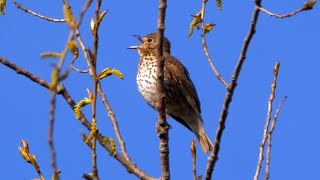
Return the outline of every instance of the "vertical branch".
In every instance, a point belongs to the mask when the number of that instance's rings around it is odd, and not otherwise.
[[[51,165],[54,172],[56,172],[58,171],[56,163],[56,153],[53,141],[54,123],[55,115],[56,97],[56,93],[52,93],[50,101],[50,105],[49,120],[48,138],[48,142],[51,156]]]
[[[51,155],[51,163],[53,171],[53,174],[57,174],[59,170],[57,169],[56,160],[56,154],[55,147],[53,142],[54,128],[55,115],[56,101],[56,93],[57,95],[56,89],[57,83],[56,84],[52,82],[49,89],[52,91],[52,94],[50,102],[49,124],[48,135],[48,142]],[[58,64],[53,71],[53,75],[56,70],[56,76],[53,76],[53,79],[56,78],[58,83],[59,81],[59,76],[64,63],[65,59],[68,49],[68,45],[66,45],[63,51],[62,51],[60,59]],[[75,31],[71,30],[68,37],[67,44],[70,42],[74,34],[74,32]],[[57,178],[58,179],[59,179],[58,175]]]
[[[97,0],[97,3],[95,12],[96,22],[94,26],[95,27],[92,32],[93,32],[94,44],[94,51],[93,58],[91,61],[91,66],[92,78],[94,83],[93,92],[92,112],[92,124],[91,131],[93,131],[93,126],[97,127],[96,116],[96,112],[97,92],[97,88],[99,81],[97,77],[97,71],[96,67],[97,63],[98,47],[98,39],[99,41],[98,31],[100,23],[100,19],[99,16],[100,14],[101,0]],[[97,141],[96,132],[94,132],[95,135],[93,136],[92,143],[92,170],[94,179],[98,180],[100,179],[98,174],[97,161],[96,147]]]
[[[266,154],[266,161],[265,176],[265,180],[268,180],[270,176],[270,167],[271,153],[271,149],[272,135],[275,128],[275,123],[276,125],[277,118],[283,105],[287,98],[287,96],[286,95],[278,107],[275,113],[273,120],[272,120],[270,129],[267,136],[267,140],[268,144]]]
[[[267,141],[268,135],[268,131],[271,119],[272,107],[275,96],[275,90],[277,85],[277,81],[278,71],[281,63],[277,62],[274,68],[274,75],[273,82],[272,82],[270,95],[268,103],[268,109],[267,116],[264,128],[262,141],[259,147],[259,157],[255,174],[254,179],[254,180],[258,180],[262,164],[262,162],[264,158],[263,154],[266,141]]]
[[[218,159],[218,153],[219,155],[221,141],[224,129],[225,129],[225,125],[230,105],[237,83],[244,61],[245,62],[247,51],[254,34],[255,34],[256,30],[256,26],[259,15],[259,11],[257,7],[255,7],[255,8],[252,15],[249,31],[244,41],[240,54],[238,61],[233,73],[231,82],[227,90],[222,108],[221,115],[220,113],[219,123],[218,127],[216,131],[216,134],[213,146],[213,150],[210,156],[209,156],[207,165],[205,178],[206,180],[210,180],[216,163]],[[261,0],[255,0],[255,4],[256,6],[260,6],[261,2]]]
[[[197,159],[196,154],[196,144],[195,146],[196,142],[194,138],[191,145],[192,162],[193,180],[194,179],[195,180],[199,179],[197,178],[196,163],[196,157]]]
[[[165,17],[166,13],[167,1],[165,0],[159,0],[158,23],[158,30],[156,47],[157,69],[157,88],[159,96],[158,101],[158,112],[157,133],[160,139],[160,157],[161,161],[162,179],[166,180],[170,180],[169,157],[169,143],[168,145],[169,138],[168,136],[169,126],[166,120],[165,110],[165,106],[166,100],[164,86],[164,67],[165,59],[163,55],[163,39],[165,27]]]

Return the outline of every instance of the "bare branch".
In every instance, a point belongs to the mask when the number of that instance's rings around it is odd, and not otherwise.
[[[305,10],[303,7],[298,9],[295,11],[287,14],[283,14],[283,15],[273,13],[265,9],[260,6],[257,6],[258,9],[263,12],[269,15],[277,18],[282,18],[280,19],[290,17],[299,13]]]
[[[278,71],[281,63],[277,62],[274,68],[274,75],[273,82],[272,82],[270,95],[268,103],[268,109],[266,121],[263,132],[263,136],[262,141],[259,148],[259,157],[255,174],[254,179],[254,180],[258,180],[259,177],[262,164],[262,162],[264,158],[263,154],[266,141],[267,141],[268,131],[271,119],[272,107],[275,96],[275,90],[277,86],[277,81]]]
[[[65,19],[57,19],[42,15],[37,13],[33,11],[23,7],[23,6],[16,2],[16,0],[12,0],[12,1],[16,6],[17,8],[22,10],[26,12],[42,19],[44,19],[48,21],[57,22],[65,22]]]
[[[192,159],[192,164],[193,178],[194,180],[198,180],[197,176],[196,165],[196,157],[197,159],[196,154],[196,141],[194,138],[191,144],[191,149],[190,147],[191,151]]]
[[[202,39],[202,44],[204,52],[207,58],[209,64],[211,68],[220,82],[227,88],[228,88],[228,84],[223,78],[214,65],[210,55],[208,51],[206,40],[205,29],[204,16],[205,18],[205,12],[206,2],[209,0],[203,0],[201,11],[202,29],[201,37]]]
[[[98,92],[100,95],[108,113],[108,115],[110,119],[113,126],[114,131],[117,138],[119,142],[121,150],[122,155],[123,155],[126,160],[131,162],[131,159],[128,153],[127,152],[125,143],[120,132],[119,126],[113,111],[106,97],[106,96],[103,91],[100,82],[98,85]]]
[[[47,89],[49,89],[51,85],[47,82],[35,75],[26,70],[19,67],[15,64],[4,58],[0,56],[0,63],[20,74],[26,77],[36,83]],[[140,169],[136,165],[129,161],[118,153],[117,152],[114,156],[114,158],[118,161],[126,168],[128,172],[135,175],[141,179],[148,180],[156,180],[156,179],[148,175]],[[70,95],[66,88],[62,85],[59,85],[56,90],[57,94],[62,95],[65,100],[69,105],[72,110],[73,110],[76,104],[72,97]],[[97,133],[97,139],[102,147],[105,148],[110,154],[112,151],[112,147],[108,143],[104,141],[104,136],[98,132]],[[81,114],[80,121],[90,132],[91,129],[91,124],[84,115],[80,109]]]
[[[168,145],[169,138],[168,136],[169,126],[166,120],[165,107],[166,103],[164,85],[164,67],[165,59],[163,55],[163,39],[165,27],[165,19],[167,3],[167,0],[159,0],[158,21],[158,29],[156,47],[157,69],[157,80],[158,102],[157,107],[158,113],[157,132],[160,139],[160,157],[161,161],[162,179],[166,180],[170,179],[169,156],[169,143]]]
[[[51,165],[54,172],[56,172],[58,171],[56,163],[56,153],[53,141],[54,123],[55,117],[55,113],[56,97],[56,93],[52,93],[50,101],[50,105],[49,122],[48,136],[48,140],[51,156]]]
[[[215,142],[214,140],[213,150],[210,156],[209,155],[207,166],[205,178],[206,180],[210,180],[216,163],[218,159],[218,156],[223,132],[225,128],[225,125],[230,105],[237,83],[242,67],[243,63],[245,62],[247,51],[254,34],[255,34],[256,30],[256,26],[259,15],[260,10],[259,12],[258,8],[255,8],[252,15],[249,31],[244,41],[240,54],[237,65],[236,66],[232,76],[231,84],[229,85],[227,93],[226,93],[219,120],[219,125],[216,131]],[[255,0],[255,2],[256,6],[260,6],[261,0]]]
[[[271,128],[270,126],[269,131],[267,136],[267,140],[268,144],[266,154],[266,159],[265,176],[265,180],[268,180],[270,176],[270,165],[271,155],[271,151],[272,135],[275,128],[275,123],[276,125],[277,118],[283,105],[287,98],[287,96],[285,96],[276,110],[276,111],[271,123]]]

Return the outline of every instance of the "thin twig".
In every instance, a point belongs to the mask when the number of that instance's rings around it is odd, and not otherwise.
[[[82,9],[79,15],[79,16],[76,28],[77,29],[80,27],[83,17],[87,11],[90,6],[92,2],[92,0],[86,0],[86,1],[83,8]]]
[[[56,91],[52,91],[52,96],[50,102],[50,109],[49,122],[48,139],[48,143],[50,148],[51,154],[51,162],[54,173],[58,171],[56,163],[56,153],[55,148],[53,142],[53,138],[54,130],[53,132],[54,127],[55,105]],[[67,42],[63,51],[62,51],[58,65],[55,67],[57,71],[58,77],[59,79],[60,72],[63,66],[67,52],[68,52],[68,44],[72,39],[74,35],[75,31],[75,30],[71,29],[69,35]],[[14,0],[12,0],[14,4],[15,4],[17,8],[22,10],[37,17],[39,17],[46,20],[56,22],[65,22],[65,20],[61,19],[55,19],[35,13],[35,12],[23,7]],[[89,6],[91,2],[91,0],[87,0],[85,5],[83,9],[80,14],[76,27],[78,28],[82,21],[82,19]],[[64,0],[64,3],[69,3],[65,0]]]
[[[191,148],[192,162],[192,163],[193,179],[195,180],[199,179],[197,178],[196,163],[196,157],[197,159],[196,154],[196,147],[195,143],[196,145],[196,141],[194,138],[191,144]]]
[[[99,93],[106,108],[110,119],[114,129],[115,134],[119,142],[122,154],[126,160],[131,161],[131,159],[128,153],[127,152],[125,143],[120,132],[120,129],[117,121],[113,111],[110,104],[109,103],[103,90],[102,89],[100,82],[98,85],[98,93]],[[90,62],[91,61],[90,56],[83,41],[79,30],[77,28],[76,32],[76,36],[80,46],[84,54],[87,64],[89,72],[90,72],[91,66],[92,66]],[[90,73],[91,75],[93,74],[91,73]]]
[[[158,29],[156,47],[157,69],[157,85],[158,99],[157,106],[158,114],[157,129],[157,133],[160,139],[160,146],[159,144],[161,164],[162,178],[164,180],[170,180],[169,151],[169,135],[168,137],[169,126],[166,120],[166,116],[165,111],[166,103],[164,85],[164,70],[165,58],[163,55],[163,39],[165,27],[165,19],[167,3],[167,0],[159,0],[158,13],[158,23],[157,27]]]
[[[254,180],[258,180],[260,173],[262,162],[264,158],[263,154],[266,141],[267,141],[268,131],[271,119],[272,107],[275,96],[275,92],[277,85],[277,80],[280,64],[281,63],[277,62],[274,68],[274,72],[273,83],[272,81],[270,96],[268,102],[268,107],[267,116],[264,128],[263,133],[262,141],[259,147],[259,156],[256,170],[254,178]]]
[[[79,69],[72,64],[71,63],[70,68],[77,72],[82,73],[87,73],[90,71],[87,69],[83,70]]]
[[[227,88],[228,88],[228,83],[226,82],[218,71],[215,67],[212,60],[210,55],[208,51],[206,39],[205,30],[205,25],[204,21],[205,13],[206,2],[209,0],[203,0],[201,11],[202,29],[201,37],[202,39],[202,44],[204,52],[207,58],[209,64],[219,81]]]
[[[98,47],[99,38],[98,34],[98,30],[100,26],[100,22],[99,17],[100,14],[101,0],[97,0],[96,10],[95,11],[96,21],[94,30],[91,32],[93,32],[94,44],[94,56],[92,60],[91,58],[91,66],[92,78],[94,83],[93,92],[92,112],[92,123],[96,123],[96,111],[97,93],[99,80],[97,77],[97,71],[96,67],[97,63]],[[97,139],[95,135],[92,140],[92,150],[91,148],[92,156],[92,167],[93,175],[94,179],[98,180],[100,179],[99,177],[97,165],[97,161],[96,144]]]
[[[21,141],[22,145],[23,146],[18,148],[21,156],[25,159],[27,163],[29,163],[34,167],[38,174],[40,178],[38,179],[42,180],[46,180],[45,179],[40,169],[40,165],[39,167],[38,163],[36,159],[36,156],[31,154],[30,151],[29,145],[28,145],[27,141],[26,141],[22,139]]]
[[[48,136],[48,140],[51,156],[51,165],[54,172],[56,172],[58,171],[57,167],[56,158],[56,153],[53,141],[54,124],[55,116],[56,98],[56,93],[52,93],[50,101],[50,105],[49,122]]]
[[[290,17],[299,13],[305,10],[303,7],[298,9],[295,11],[287,14],[283,14],[283,15],[273,13],[265,9],[260,6],[257,6],[258,9],[263,12],[269,15],[277,18],[282,18],[280,19]]]
[[[98,49],[98,44],[99,46],[98,41],[99,39],[98,30],[100,26],[101,21],[99,20],[100,18],[99,19],[100,14],[101,0],[97,0],[97,3],[95,12],[96,22],[94,26],[93,36],[94,40],[94,48],[93,53],[94,55],[93,60],[93,64],[95,67],[95,63],[97,59]]]
[[[217,129],[212,152],[208,159],[205,178],[206,180],[210,180],[216,163],[218,159],[218,155],[220,150],[220,146],[222,137],[225,127],[226,120],[227,118],[230,105],[234,92],[236,88],[238,79],[242,68],[243,63],[245,62],[247,51],[254,34],[255,34],[257,21],[259,16],[259,12],[258,8],[255,8],[252,15],[249,31],[244,41],[240,54],[237,64],[233,73],[231,82],[228,88],[228,90],[226,94],[219,119],[219,124]],[[255,2],[256,6],[260,6],[261,0],[256,0]]]
[[[271,151],[272,135],[275,128],[275,126],[278,116],[283,105],[287,98],[287,96],[285,96],[276,110],[275,114],[272,120],[270,129],[267,136],[267,140],[268,144],[266,154],[266,159],[265,176],[265,180],[268,180],[270,176],[270,165],[271,155]]]
[[[54,130],[55,114],[56,91],[52,91],[52,93],[50,103],[49,123],[48,138],[48,143],[50,148],[51,156],[51,162],[53,170],[53,174],[54,174],[58,171],[56,161],[56,154],[55,147],[53,141]],[[60,72],[65,60],[66,54],[68,50],[67,44],[61,54],[61,57],[57,66],[55,67],[58,73],[57,73],[58,75],[57,76],[59,77]],[[67,43],[68,44],[71,40],[73,36],[74,31],[70,31],[69,37]],[[58,177],[57,177],[58,179],[60,178]]]
[[[18,9],[20,9],[26,12],[42,19],[44,19],[48,21],[57,22],[65,22],[65,19],[57,19],[42,15],[37,13],[33,11],[23,7],[23,6],[16,2],[16,0],[12,0],[12,1]]]
[[[76,32],[76,34],[75,34],[77,38],[79,44],[83,52],[88,68],[88,69],[90,76],[92,76],[92,72],[91,71],[92,67],[91,62],[92,61],[89,53],[84,44],[84,42],[81,36],[79,29],[77,29]]]
[[[49,89],[51,85],[49,83],[28,71],[19,67],[15,64],[8,60],[0,56],[0,63],[20,74],[24,76],[37,84],[38,84],[47,89]],[[129,161],[118,153],[116,153],[114,157],[119,162],[126,168],[128,172],[137,176],[138,178],[146,180],[156,180],[156,179],[150,176],[137,167],[138,166]],[[65,100],[69,105],[72,110],[73,110],[76,104],[72,97],[70,95],[66,88],[62,85],[59,85],[56,90],[57,94],[62,95]],[[108,143],[104,141],[104,136],[97,132],[97,139],[102,147],[106,149],[109,153],[113,153],[112,147]],[[91,130],[91,124],[88,120],[84,115],[80,109],[81,113],[80,122],[89,130]]]
[[[103,90],[102,89],[100,82],[98,85],[98,93],[99,93],[101,98],[102,98],[103,103],[105,106],[108,113],[108,115],[110,119],[113,126],[114,131],[120,145],[121,151],[122,154],[127,161],[131,161],[131,159],[128,153],[127,152],[125,143],[120,132],[120,131],[117,120],[116,119],[113,111],[109,103]]]

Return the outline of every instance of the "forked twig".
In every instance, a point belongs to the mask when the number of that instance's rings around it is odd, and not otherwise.
[[[283,105],[287,98],[287,96],[285,96],[276,110],[275,114],[272,120],[270,129],[267,136],[267,140],[268,144],[266,154],[266,159],[265,176],[265,180],[268,180],[270,176],[270,165],[271,155],[271,151],[272,135],[275,128],[275,126],[278,116]]]
[[[268,107],[267,116],[263,132],[263,136],[262,141],[259,147],[259,157],[255,174],[254,179],[254,180],[258,180],[259,177],[262,164],[262,162],[264,158],[263,154],[266,141],[267,141],[268,132],[271,119],[272,107],[275,96],[275,92],[277,85],[277,81],[280,64],[281,63],[277,62],[274,68],[274,75],[273,82],[272,82],[270,95],[268,103]]]

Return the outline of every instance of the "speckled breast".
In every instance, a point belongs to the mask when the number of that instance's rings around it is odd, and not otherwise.
[[[146,101],[153,107],[155,107],[158,99],[156,81],[156,74],[157,70],[156,59],[154,56],[149,56],[142,59],[141,59],[138,67],[138,71],[137,76],[136,78],[139,91]]]

